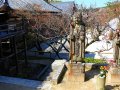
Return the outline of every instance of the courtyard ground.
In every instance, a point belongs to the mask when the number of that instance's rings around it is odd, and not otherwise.
[[[62,82],[57,85],[52,85],[52,89],[50,90],[96,90],[96,84],[97,86],[96,81],[96,77],[99,73],[99,70],[97,69],[93,69],[91,70],[87,70],[86,73],[86,77],[85,82],[81,83],[77,82],[75,78],[71,80],[68,78],[71,78],[71,75],[70,77],[67,71],[66,73],[62,81]],[[120,83],[116,84],[114,84],[110,83],[107,79],[108,79],[107,77],[106,82],[105,90],[120,90]]]

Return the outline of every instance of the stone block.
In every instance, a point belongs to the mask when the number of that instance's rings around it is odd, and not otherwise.
[[[75,74],[70,75],[67,79],[69,81],[76,82],[80,82],[81,83],[85,81],[85,74],[83,73],[79,74],[81,75]]]
[[[120,68],[110,68],[109,72],[108,73],[108,79],[110,82],[111,83],[120,83]]]
[[[61,65],[65,64],[66,60],[62,59],[63,60],[55,60],[52,64],[51,66],[52,70],[57,70]]]
[[[62,79],[64,75],[65,71],[65,65],[61,65],[63,66],[60,66],[56,72],[55,71],[52,77],[52,84],[56,85],[60,82],[61,82]]]
[[[72,63],[71,68],[70,67],[68,71],[69,71],[69,73],[71,73],[70,77],[68,79],[70,81],[84,82],[85,81],[85,65],[81,63],[76,63],[76,64],[74,64]],[[71,70],[70,70],[71,69]]]
[[[65,60],[55,60],[52,64],[52,72],[53,70],[52,74],[53,72],[52,79],[52,84],[55,85],[61,82],[62,79],[64,75],[66,70],[65,65]]]
[[[71,68],[73,72],[74,74],[74,72],[78,72],[80,75],[80,73],[84,73],[85,71],[85,65],[81,63],[75,63],[77,64],[73,64]]]

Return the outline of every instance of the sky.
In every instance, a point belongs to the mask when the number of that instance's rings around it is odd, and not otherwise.
[[[93,7],[104,7],[108,1],[109,2],[113,1],[115,0],[61,0],[64,1],[74,1],[79,5],[83,4],[83,6],[90,7],[90,5]]]

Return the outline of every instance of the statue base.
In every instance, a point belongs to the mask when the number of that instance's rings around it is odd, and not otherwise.
[[[116,83],[114,84],[120,83],[120,67],[111,67],[108,73],[108,79],[110,83]]]
[[[69,65],[70,67],[68,69],[68,73],[69,77],[68,80],[70,81],[83,82],[85,81],[85,65],[83,63],[79,62],[75,63],[73,62],[68,64],[71,64]]]

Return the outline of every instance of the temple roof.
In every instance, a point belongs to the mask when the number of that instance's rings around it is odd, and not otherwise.
[[[50,3],[53,5],[61,9],[63,13],[67,14],[71,16],[74,12],[74,9],[78,9],[77,8],[74,2],[72,1],[68,2],[58,2]]]
[[[51,5],[47,3],[43,0],[6,0],[7,1],[7,5],[12,9],[17,9],[30,10],[30,11],[35,9],[32,7],[36,5],[37,7],[38,9],[38,6],[41,11],[55,12],[61,12],[61,10],[56,7]],[[2,0],[0,2],[0,8],[3,8],[1,7],[5,5],[5,0]]]

